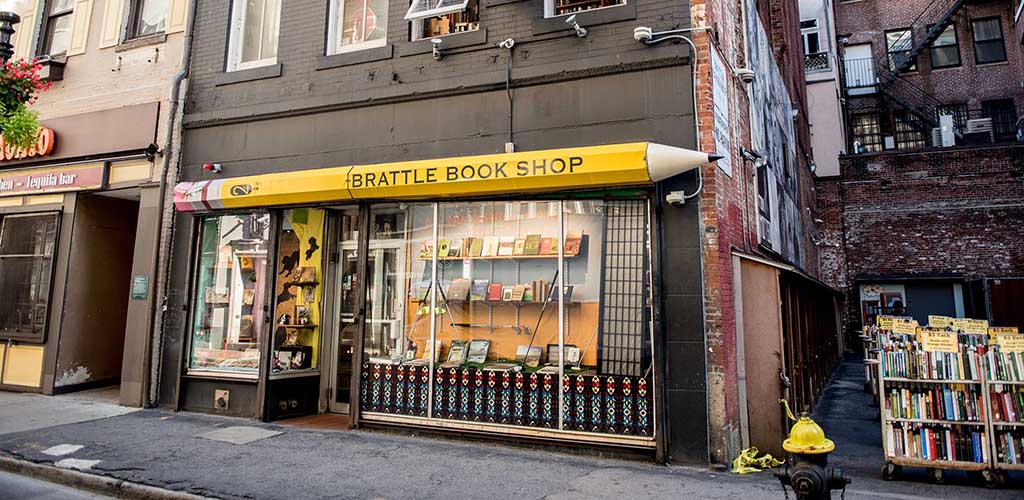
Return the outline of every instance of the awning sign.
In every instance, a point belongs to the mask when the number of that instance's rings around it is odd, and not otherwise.
[[[33,194],[68,191],[102,188],[106,181],[106,165],[101,162],[89,164],[5,171],[0,171],[0,196]]]
[[[176,208],[181,211],[194,211],[340,201],[356,199],[424,199],[501,194],[548,192],[604,187],[648,185],[715,160],[715,156],[679,148],[650,143],[623,144],[427,160],[331,168],[183,183],[177,185],[174,192]]]

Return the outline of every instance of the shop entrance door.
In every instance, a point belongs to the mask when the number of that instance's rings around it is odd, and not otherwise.
[[[338,413],[348,413],[350,405],[352,374],[358,367],[353,366],[355,339],[358,329],[358,316],[360,281],[364,275],[368,281],[367,286],[364,351],[367,356],[381,356],[387,353],[403,352],[405,348],[402,338],[404,310],[401,298],[405,296],[404,281],[397,278],[405,258],[405,248],[400,240],[385,240],[371,239],[369,243],[365,274],[360,272],[358,262],[358,235],[366,232],[353,232],[354,238],[342,240],[339,244],[336,291],[338,299],[337,309],[336,354],[331,382],[332,386],[329,410]]]

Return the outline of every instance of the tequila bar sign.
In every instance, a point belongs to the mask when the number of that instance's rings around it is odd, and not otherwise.
[[[95,163],[57,167],[17,170],[4,172],[0,170],[0,196],[45,193],[102,188],[106,180],[106,167],[103,162]]]

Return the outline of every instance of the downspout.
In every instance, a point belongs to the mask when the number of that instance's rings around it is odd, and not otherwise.
[[[172,230],[168,229],[166,237],[163,229],[167,198],[168,178],[173,156],[177,167],[180,163],[180,140],[175,147],[176,128],[178,111],[184,96],[181,90],[182,84],[189,75],[194,26],[197,0],[189,0],[184,36],[182,56],[179,72],[173,77],[169,108],[165,143],[159,188],[159,198],[157,220],[158,236],[156,256],[153,260],[152,275],[154,297],[149,313],[150,334],[148,338],[149,343],[150,365],[148,384],[148,392],[144,402],[144,407],[155,407],[157,402],[162,349],[162,335],[163,317],[162,313],[166,308],[166,293],[161,293],[161,289],[167,285],[166,277],[170,273],[165,271],[165,279],[161,280],[156,279],[160,272],[161,256],[168,259],[166,270],[170,268],[169,256],[165,249],[169,249]]]

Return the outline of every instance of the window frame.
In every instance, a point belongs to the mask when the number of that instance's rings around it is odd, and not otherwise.
[[[1008,53],[1005,41],[1005,32],[1003,27],[1002,18],[998,16],[971,19],[971,28],[972,40],[976,65],[998,64],[1008,61]],[[997,60],[992,60],[983,62],[979,60],[979,52],[978,47],[979,43],[986,44],[991,44],[998,43],[1002,49],[1002,58]],[[995,21],[999,29],[999,38],[978,41],[976,26],[980,23]]]
[[[955,23],[950,23],[939,35],[933,43],[929,45],[929,62],[932,69],[939,69],[961,67],[963,63],[962,58],[961,49],[959,41],[959,34]],[[951,48],[955,48],[956,64],[936,64],[935,53],[936,49],[947,49]],[[940,38],[949,30],[952,30],[953,36],[953,44],[936,45]],[[930,31],[932,26],[928,26]]]
[[[927,128],[923,121],[908,110],[893,112],[893,138],[896,150],[915,150],[925,148],[929,146],[929,134],[920,127]]]
[[[29,334],[0,332],[0,339],[42,343],[46,341],[49,328],[53,302],[53,293],[57,259],[60,252],[61,230],[61,222],[60,212],[54,211],[46,211],[42,212],[26,212],[4,213],[0,214],[0,241],[2,241],[2,233],[7,219],[40,216],[49,216],[53,218],[55,227],[54,232],[53,252],[50,256],[49,285],[46,295],[46,303],[43,326],[39,332]]]
[[[426,40],[436,38],[443,38],[449,36],[480,31],[480,16],[481,0],[466,0],[464,9],[415,19],[409,20],[409,41],[415,41]],[[474,1],[476,2],[477,18],[475,22],[476,28],[459,32],[452,31],[448,33],[439,35],[423,35],[427,21],[434,17],[439,17],[466,12],[470,11],[471,5]]]
[[[194,227],[193,232],[191,267],[189,275],[188,294],[187,298],[188,310],[183,355],[180,361],[183,374],[190,377],[219,378],[258,381],[263,379],[267,368],[266,350],[267,336],[274,333],[262,332],[257,347],[259,352],[256,370],[227,370],[214,367],[192,367],[196,331],[195,326],[196,316],[199,311],[197,304],[201,293],[206,293],[199,289],[199,274],[201,270],[203,223],[206,219],[245,215],[266,214],[268,218],[267,239],[266,241],[268,252],[276,251],[276,232],[279,226],[273,209],[251,209],[251,210],[221,211],[199,214],[192,218]],[[273,286],[276,282],[276,275],[271,276],[270,272],[275,268],[268,259],[266,281],[263,285],[268,298],[273,296]],[[273,317],[270,323],[265,322],[264,327],[273,328]],[[272,302],[276,305],[276,299]]]
[[[890,71],[895,71],[896,65],[896,61],[893,56],[902,53],[910,53],[914,43],[914,33],[910,26],[905,28],[893,29],[884,31],[883,35],[884,37],[888,66]],[[890,34],[905,33],[909,34],[909,48],[905,50],[894,50],[890,45]],[[918,62],[915,58],[907,69],[901,73],[912,73],[918,71]]]
[[[378,25],[383,25],[384,36],[380,39],[356,43],[343,46],[339,46],[338,41],[338,37],[343,33],[343,29],[339,30],[338,22],[344,15],[344,8],[345,0],[330,0],[328,7],[328,16],[327,37],[325,51],[325,55],[329,56],[354,52],[388,46],[388,15],[383,16],[383,24],[381,24],[381,18],[378,16]]]
[[[885,151],[885,145],[884,136],[882,128],[882,117],[877,113],[869,112],[864,113],[853,114],[850,119],[850,135],[853,142],[859,142],[865,153],[873,153]],[[871,127],[878,132],[859,134],[856,131],[858,127]],[[860,124],[857,119],[866,118],[874,118],[874,123]],[[878,141],[866,142],[861,138],[874,138]],[[859,150],[854,153],[859,154]],[[878,149],[871,149],[876,147]]]
[[[801,35],[803,46],[804,56],[824,52],[822,49],[822,42],[819,24],[817,18],[811,18],[809,19],[804,19],[800,21],[801,27]],[[815,35],[818,50],[813,52],[809,51],[809,35]],[[804,29],[803,23],[813,22],[815,24]]]
[[[124,42],[151,37],[155,37],[167,33],[167,22],[170,16],[171,0],[130,0],[128,8],[128,12],[127,23],[124,27],[124,35],[123,40]],[[164,19],[164,29],[148,34],[139,34],[138,31],[140,24],[143,5],[149,1],[165,1],[167,4],[167,13]]]
[[[41,35],[37,52],[39,56],[61,57],[65,57],[70,48],[71,38],[71,29],[73,29],[73,15],[75,7],[75,2],[73,1],[68,9],[55,13],[51,11],[55,4],[55,0],[47,0],[43,2],[44,6],[44,15],[42,21]],[[63,17],[68,16],[70,22],[68,43],[69,47],[62,52],[56,53],[51,53],[52,43],[52,21],[57,18]]]
[[[239,71],[273,65],[277,63],[277,47],[275,47],[275,55],[271,57],[264,57],[260,59],[245,62],[241,61],[244,48],[246,13],[246,0],[233,0],[232,3],[228,29],[228,46],[225,72]],[[280,28],[280,17],[283,4],[278,0],[278,13],[277,28],[279,42]],[[271,0],[261,0],[264,4],[264,12],[266,12],[266,2]]]
[[[444,7],[437,7],[413,13],[415,8],[429,0],[413,0],[403,19],[410,22],[419,20],[420,21],[433,17],[438,17],[449,14],[467,10],[469,5],[470,0],[459,0],[459,3]]]
[[[627,5],[630,0],[621,0],[611,5],[607,5],[573,12],[568,12],[560,14],[556,13],[557,6],[556,3],[557,0],[544,0],[544,19],[550,19],[564,17],[580,13],[596,11],[620,7]]]

